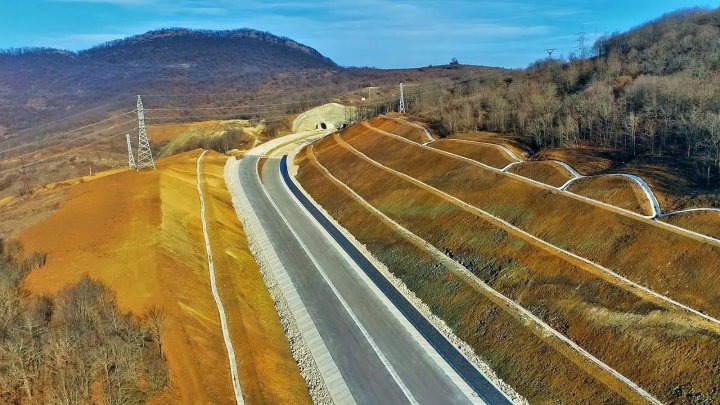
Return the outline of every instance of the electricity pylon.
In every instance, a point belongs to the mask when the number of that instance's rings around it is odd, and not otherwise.
[[[404,113],[406,112],[405,108],[404,91],[403,87],[403,83],[401,81],[400,86],[400,94],[399,109],[399,113]]]
[[[155,171],[155,166],[145,126],[143,104],[140,95],[137,96],[137,116],[139,132],[138,133],[138,156],[136,168],[138,171],[144,168],[151,168]]]
[[[128,164],[130,169],[135,169],[137,168],[134,157],[131,144],[130,134],[126,134],[127,145],[128,151]]]

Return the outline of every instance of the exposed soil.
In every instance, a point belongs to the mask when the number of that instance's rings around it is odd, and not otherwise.
[[[640,186],[632,180],[624,177],[612,176],[599,176],[579,179],[571,184],[566,190],[581,195],[644,215],[651,215],[653,214],[650,202]]]
[[[171,378],[171,389],[155,402],[210,403],[230,403],[234,401],[227,356],[222,338],[216,306],[210,292],[207,264],[199,216],[199,204],[195,180],[195,166],[199,150],[157,161],[158,171],[137,173],[126,171],[71,187],[68,201],[48,219],[22,232],[19,237],[27,249],[48,252],[48,263],[44,268],[31,272],[24,285],[35,294],[52,294],[86,274],[102,282],[115,292],[121,309],[140,315],[153,305],[164,309],[168,315],[162,338]],[[213,251],[221,294],[229,319],[231,335],[238,359],[243,393],[248,403],[309,403],[307,388],[289,352],[288,344],[256,265],[248,249],[242,229],[235,215],[223,181],[224,157],[208,153],[203,164],[206,197]]]
[[[566,169],[556,162],[550,161],[526,161],[513,166],[508,171],[555,187],[560,187],[573,177]]]

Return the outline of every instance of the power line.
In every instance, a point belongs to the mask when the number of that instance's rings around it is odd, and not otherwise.
[[[59,147],[88,137],[96,134],[92,133],[88,133],[74,138],[69,139],[59,143],[51,145],[29,152],[27,152],[17,156],[9,157],[15,159],[25,157],[27,157],[46,150]],[[121,123],[112,126],[106,129],[107,130],[113,129],[129,123],[134,123],[136,120],[128,120]]]
[[[20,145],[13,147],[0,151],[0,154],[9,152],[15,150],[20,149],[36,144],[45,142],[49,140],[53,139],[85,129],[95,126],[102,123],[110,121],[114,119],[126,116],[129,114],[134,113],[134,110],[125,113],[107,118],[103,120],[99,121],[77,128],[51,136],[45,137],[41,139],[35,141],[24,143]]]
[[[26,128],[15,132],[11,134],[6,134],[7,139],[0,140],[0,142],[6,142],[10,140],[14,137],[20,134],[48,126],[57,123],[70,120],[69,119],[84,115],[106,107],[110,106],[110,103],[105,105],[96,107],[68,116],[64,117],[38,125],[34,127]]]
[[[69,150],[54,154],[42,159],[34,161],[30,163],[25,165],[25,167],[28,167],[51,160],[63,155],[64,155],[104,142],[108,141],[113,138],[127,134],[124,132],[122,133],[115,134],[107,137],[94,142],[83,145]],[[4,174],[18,169],[16,168],[12,168],[1,171],[0,170],[0,174]]]

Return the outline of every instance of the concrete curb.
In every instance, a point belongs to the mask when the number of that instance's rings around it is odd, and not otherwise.
[[[494,372],[474,351],[470,346],[454,334],[451,328],[441,319],[432,313],[431,309],[408,288],[403,281],[399,279],[381,262],[375,258],[365,245],[360,242],[345,228],[339,223],[319,204],[313,198],[302,186],[296,178],[298,167],[294,164],[295,157],[304,144],[290,151],[287,157],[289,177],[298,189],[379,271],[396,289],[401,295],[417,309],[420,314],[444,336],[448,341],[452,343],[467,360],[484,376],[490,381],[512,402],[518,404],[528,404],[527,400],[501,379]],[[432,355],[436,361],[444,361],[436,351],[426,341],[425,348],[433,351]],[[425,340],[406,319],[407,326],[415,332],[414,338]],[[386,299],[386,305],[393,305]],[[395,308],[399,316],[403,316]],[[368,279],[366,282],[373,283]]]
[[[263,280],[272,299],[290,345],[291,352],[299,367],[301,373],[307,384],[313,403],[318,404],[349,403],[353,402],[348,388],[325,347],[325,356],[317,353],[325,345],[301,301],[271,244],[247,198],[238,177],[239,162],[232,156],[227,161],[224,174],[227,187],[232,197],[232,202],[238,217],[243,223],[250,249],[258,263]],[[326,380],[327,370],[324,374],[318,364],[323,364],[328,368],[334,368],[336,372],[332,374],[334,379]],[[330,386],[334,387],[335,395],[331,394]]]

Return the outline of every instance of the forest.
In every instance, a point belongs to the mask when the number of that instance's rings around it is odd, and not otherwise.
[[[440,123],[441,132],[452,133],[482,130],[516,134],[536,148],[587,144],[619,151],[625,160],[642,156],[678,158],[690,164],[696,177],[710,187],[720,186],[720,10],[695,8],[674,12],[625,32],[600,37],[591,49],[581,49],[567,60],[549,59],[540,60],[525,69],[499,73],[491,72],[458,85],[418,95],[409,94],[409,112]]]

